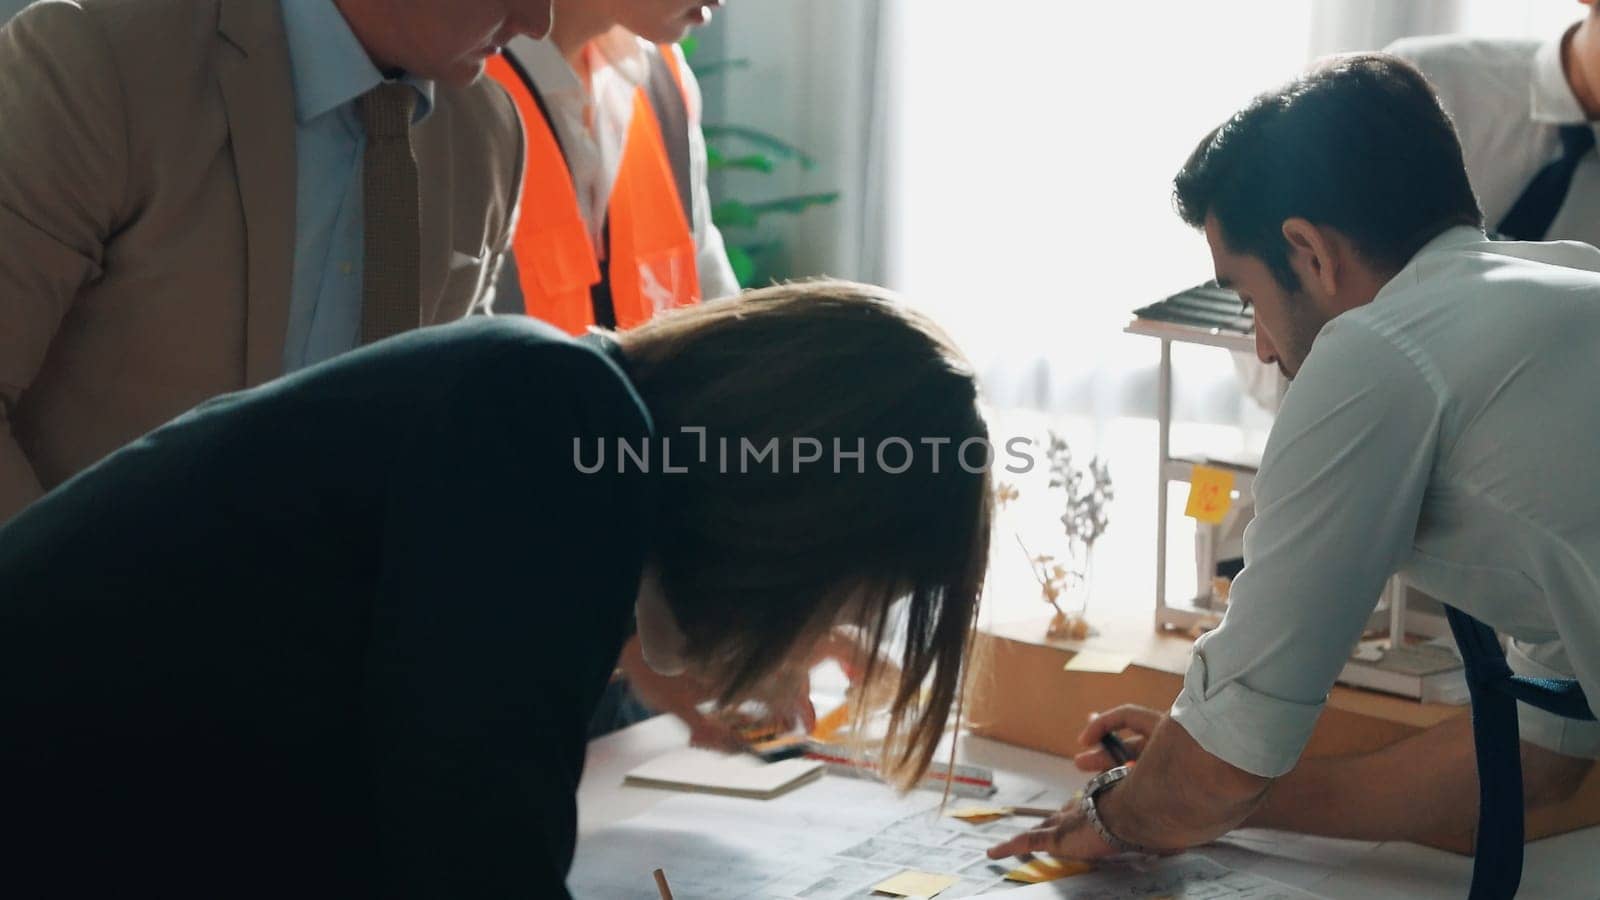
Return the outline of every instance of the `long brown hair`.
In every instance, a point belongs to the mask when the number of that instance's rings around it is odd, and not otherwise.
[[[811,281],[778,286],[671,312],[618,336],[631,378],[682,474],[658,474],[656,536],[652,557],[666,599],[687,639],[686,651],[729,703],[757,692],[763,681],[834,624],[855,624],[873,651],[899,645],[900,678],[893,691],[883,767],[900,785],[910,784],[925,772],[957,700],[987,565],[991,500],[987,427],[978,409],[976,381],[969,363],[936,325],[885,289],[840,281]],[[777,460],[758,455],[776,439]],[[819,449],[821,460],[802,462]]]

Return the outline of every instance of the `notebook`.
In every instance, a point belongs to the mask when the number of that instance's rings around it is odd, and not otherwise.
[[[658,758],[635,768],[625,776],[624,783],[630,785],[761,799],[776,797],[821,775],[824,765],[821,761],[798,758],[769,763],[749,754],[726,754],[694,748],[687,748]]]

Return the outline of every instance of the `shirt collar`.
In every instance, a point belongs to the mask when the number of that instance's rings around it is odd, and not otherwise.
[[[508,48],[525,68],[542,95],[549,96],[569,94],[582,96],[585,92],[584,85],[560,51],[549,39],[537,40],[520,37],[511,42]],[[646,53],[647,43],[619,25],[592,41],[585,50],[592,54],[590,62],[607,65],[633,86],[643,86],[648,81],[650,66]]]
[[[296,120],[302,125],[357,99],[386,80],[376,67],[342,15],[330,0],[281,0],[281,4],[295,90]],[[434,85],[432,81],[407,75],[400,80],[418,90],[420,98],[413,122],[421,122],[431,111],[434,100]]]
[[[1467,225],[1459,225],[1448,228],[1433,238],[1414,254],[1410,261],[1373,296],[1375,301],[1418,280],[1417,269],[1419,262],[1429,255],[1463,249],[1470,245],[1484,243],[1489,240],[1481,228]]]
[[[624,28],[617,26],[593,41],[590,47],[623,78],[635,87],[642,87],[649,81],[650,63],[647,53],[648,43]]]
[[[1577,25],[1573,25],[1562,35],[1540,46],[1533,57],[1531,86],[1531,117],[1533,121],[1552,125],[1585,123],[1586,117],[1568,81],[1562,62],[1562,48]]]

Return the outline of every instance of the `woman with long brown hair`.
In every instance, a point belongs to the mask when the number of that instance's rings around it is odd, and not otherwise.
[[[970,367],[938,328],[885,291],[840,281],[787,285],[668,313],[634,330],[573,341],[524,318],[482,320],[404,335],[261,388],[213,401],[136,442],[58,490],[0,531],[0,795],[26,835],[11,841],[12,877],[45,878],[62,894],[100,887],[168,895],[319,892],[341,895],[559,896],[571,856],[586,723],[627,635],[636,628],[647,663],[704,680],[726,704],[767,692],[840,625],[864,634],[868,661],[894,651],[887,764],[908,782],[925,771],[955,704],[988,556],[988,440]]]

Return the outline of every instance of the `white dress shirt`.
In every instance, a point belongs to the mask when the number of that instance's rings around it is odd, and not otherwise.
[[[1600,406],[1600,251],[1585,244],[1488,242],[1477,229],[1458,226],[1435,238],[1367,304],[1336,318],[1323,329],[1285,398],[1254,483],[1256,517],[1245,532],[1246,567],[1235,580],[1222,626],[1201,639],[1171,715],[1211,754],[1259,776],[1279,776],[1292,768],[1387,579],[1393,572],[1528,645],[1511,655],[1513,668],[1526,674],[1577,677],[1591,698],[1600,698]],[[1600,728],[1522,707],[1523,739],[1571,756],[1600,756]]]
[[[611,195],[617,178],[633,114],[635,94],[650,78],[649,44],[619,26],[588,44],[584,51],[591,75],[587,89],[553,42],[519,37],[510,42],[507,48],[532,77],[548,107],[557,136],[566,155],[581,210],[599,259],[605,256],[603,237]],[[690,173],[697,272],[703,300],[719,299],[740,292],[724,247],[723,237],[711,221],[711,204],[707,184],[708,165],[706,144],[701,129],[701,97],[698,84],[677,46],[673,46],[685,88],[689,127]]]
[[[1562,153],[1558,130],[1562,125],[1586,123],[1586,117],[1567,80],[1561,64],[1562,36],[1550,41],[1471,39],[1454,36],[1403,39],[1387,50],[1417,66],[1432,83],[1458,130],[1469,178],[1482,206],[1487,229],[1495,229],[1537,173]],[[1565,203],[1550,226],[1545,240],[1578,240],[1600,246],[1600,156],[1592,149],[1577,167]]]

